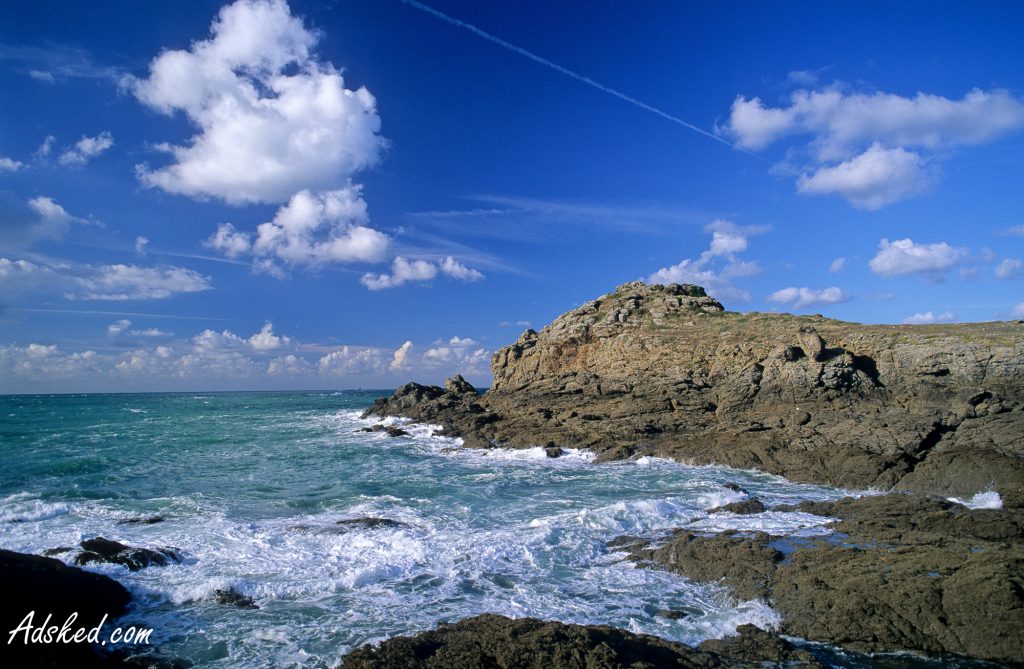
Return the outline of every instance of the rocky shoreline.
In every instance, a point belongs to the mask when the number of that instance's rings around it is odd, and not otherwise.
[[[410,383],[376,402],[364,416],[401,416],[441,426],[444,434],[463,438],[466,447],[544,447],[553,458],[565,447],[593,449],[601,462],[651,454],[685,462],[759,469],[797,481],[891,493],[773,510],[752,499],[720,513],[804,512],[835,518],[827,538],[799,541],[757,533],[702,534],[680,529],[668,537],[620,537],[609,545],[642,566],[670,570],[699,582],[723,582],[741,599],[765,598],[782,614],[782,633],[862,652],[910,651],[930,656],[964,656],[1018,666],[1024,656],[1024,322],[928,326],[866,326],[811,316],[729,313],[699,286],[647,286],[637,281],[563,315],[539,332],[531,330],[492,356],[493,387],[482,396],[459,376],[448,380],[444,388]],[[375,650],[357,650],[343,667],[385,667],[402,653],[434,658],[458,647],[467,632],[447,628]],[[972,509],[944,498],[990,492],[1000,508]],[[456,666],[427,660],[409,666]],[[683,666],[720,666],[684,660]]]

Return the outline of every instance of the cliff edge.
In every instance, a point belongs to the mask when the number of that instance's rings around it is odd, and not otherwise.
[[[441,423],[448,434],[464,437],[468,446],[562,446],[594,449],[603,460],[655,454],[697,464],[714,463],[762,470],[794,480],[845,487],[911,490],[936,494],[970,495],[991,488],[1013,494],[1024,488],[1024,321],[918,326],[876,326],[842,322],[818,316],[728,312],[700,286],[633,282],[564,314],[538,332],[529,329],[515,342],[492,355],[493,387],[482,397],[461,378],[449,380],[446,388],[408,384],[366,412]]]

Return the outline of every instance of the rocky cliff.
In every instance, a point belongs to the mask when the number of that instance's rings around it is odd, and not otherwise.
[[[696,285],[647,285],[636,281],[564,314],[538,332],[527,330],[515,343],[496,352],[492,358],[493,388],[480,398],[463,381],[453,382],[446,389],[410,384],[370,411],[440,422],[472,446],[566,446],[593,448],[606,460],[648,453],[693,462],[756,468],[796,480],[858,488],[903,489],[966,496],[985,489],[1020,488],[1024,482],[1024,325],[1021,321],[923,326],[868,326],[813,316],[730,312]]]

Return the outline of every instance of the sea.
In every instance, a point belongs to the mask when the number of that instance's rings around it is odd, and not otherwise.
[[[605,544],[620,535],[665,535],[674,527],[713,532],[731,529],[810,537],[829,533],[823,517],[800,513],[708,514],[713,508],[755,495],[768,505],[839,498],[852,492],[796,483],[763,473],[650,458],[596,465],[590,452],[571,451],[552,459],[541,449],[464,449],[460,440],[437,435],[439,427],[386,419],[409,433],[405,437],[360,431],[381,421],[359,416],[383,391],[39,395],[0,396],[0,548],[37,554],[99,536],[138,547],[173,547],[183,562],[133,572],[120,565],[90,564],[85,568],[112,577],[132,591],[134,601],[125,623],[153,629],[151,641],[163,654],[188,659],[200,668],[333,667],[352,648],[488,612],[585,624],[606,624],[691,644],[736,633],[737,625],[777,626],[779,615],[763,601],[738,601],[721,585],[692,583],[679,575],[637,567]],[[253,600],[258,610],[217,603],[217,590],[232,590]],[[840,653],[832,656],[835,665],[857,666],[859,662]],[[337,524],[340,520],[387,519],[388,523]],[[164,520],[151,524],[129,522],[158,516]],[[685,612],[683,617],[663,617],[663,611]],[[74,550],[56,556],[71,562]]]

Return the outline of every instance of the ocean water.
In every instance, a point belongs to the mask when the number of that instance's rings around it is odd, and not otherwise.
[[[841,498],[847,491],[791,483],[766,474],[715,467],[692,467],[657,459],[595,465],[590,454],[572,451],[558,459],[547,458],[541,449],[476,451],[462,448],[460,441],[434,435],[435,427],[404,425],[410,437],[356,431],[375,422],[358,416],[382,392],[335,392],[0,396],[0,547],[33,554],[100,535],[135,546],[177,548],[184,563],[132,572],[117,565],[89,565],[89,569],[115,578],[131,590],[135,601],[126,621],[154,629],[152,640],[168,653],[191,659],[202,667],[333,667],[350,648],[487,612],[617,626],[689,643],[728,635],[745,622],[771,627],[778,615],[763,602],[737,601],[718,585],[696,585],[679,576],[635,567],[604,545],[617,535],[659,533],[678,526],[704,530],[753,529],[805,536],[826,533],[822,518],[795,512],[754,515],[708,514],[709,509],[747,497],[724,486],[733,482],[770,504]],[[216,603],[213,592],[228,587],[253,598],[261,608],[249,611]],[[371,528],[337,525],[338,519],[385,518],[401,524]],[[691,616],[672,620],[654,614],[658,609],[687,609]],[[155,514],[167,520],[153,525],[123,523]]]

